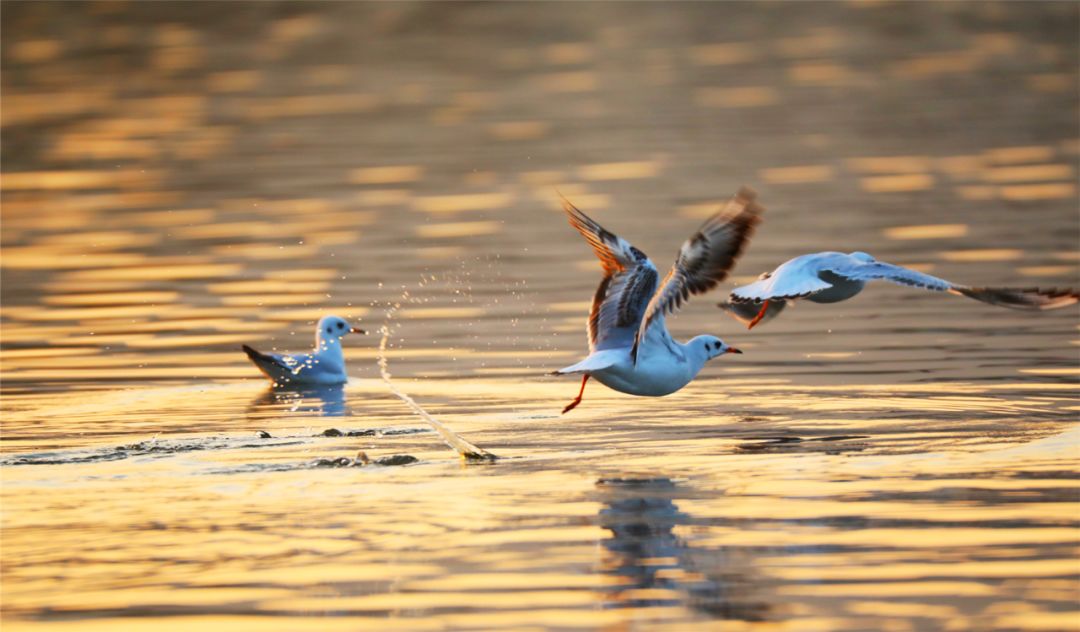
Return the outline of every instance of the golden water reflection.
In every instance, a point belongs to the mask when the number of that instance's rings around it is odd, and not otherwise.
[[[88,4],[4,6],[0,367],[3,626],[9,628],[474,629],[533,627],[611,629],[1062,629],[1076,621],[1077,405],[1076,310],[1027,315],[904,288],[876,287],[841,305],[800,305],[764,330],[746,331],[714,308],[720,293],[693,300],[670,324],[677,337],[717,333],[747,353],[712,363],[689,388],[661,400],[635,399],[590,384],[581,408],[559,417],[577,385],[544,375],[585,353],[584,320],[600,273],[596,262],[559,213],[560,193],[666,266],[688,232],[743,182],[758,187],[769,212],[731,280],[743,283],[791,256],[817,250],[861,250],[968,285],[1079,286],[1074,6],[825,4],[636,6],[598,3],[567,14],[541,5],[451,6],[363,3],[258,7]],[[457,432],[505,458],[488,466],[464,465],[378,381],[373,337],[346,340],[350,384],[316,391],[272,391],[238,346],[290,352],[310,349],[314,322],[328,312],[391,332],[387,355],[395,383]],[[414,465],[377,465],[395,454],[416,456]]]

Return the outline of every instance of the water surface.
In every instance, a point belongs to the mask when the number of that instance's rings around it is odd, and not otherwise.
[[[750,333],[714,308],[724,291],[695,299],[669,324],[678,338],[712,332],[746,352],[713,362],[691,386],[665,399],[635,399],[590,383],[581,408],[560,417],[578,382],[544,376],[585,352],[584,317],[601,272],[589,249],[560,216],[557,191],[667,267],[682,240],[744,182],[758,188],[767,218],[734,274],[736,284],[804,251],[858,249],[965,284],[1079,286],[1077,6],[1068,4],[506,4],[7,4],[3,20],[2,461],[4,627],[14,630],[225,627],[272,629],[1054,629],[1077,628],[1077,309],[1032,315],[897,287],[876,287],[842,305],[803,304]],[[496,464],[465,465],[378,379],[376,335],[345,339],[352,382],[317,392],[272,393],[238,347],[298,351],[310,345],[314,320],[330,312],[392,331],[387,357],[394,384],[463,436],[502,457]],[[413,455],[415,464],[379,465],[392,455]]]

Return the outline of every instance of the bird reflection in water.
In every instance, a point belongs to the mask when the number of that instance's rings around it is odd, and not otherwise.
[[[351,411],[346,401],[344,384],[337,385],[276,387],[269,388],[251,403],[251,410],[279,409],[284,407],[288,412],[305,413],[326,417],[339,417],[351,415]]]
[[[673,501],[681,491],[668,477],[652,478],[614,478],[597,480],[597,488],[604,507],[599,514],[600,527],[610,531],[613,536],[600,542],[605,550],[600,570],[615,579],[605,595],[605,606],[611,608],[688,607],[716,618],[750,621],[765,621],[771,606],[758,596],[745,562],[737,562],[738,552],[728,550],[724,547],[714,550],[692,548],[674,531],[677,526],[692,524],[692,518],[681,511]]]

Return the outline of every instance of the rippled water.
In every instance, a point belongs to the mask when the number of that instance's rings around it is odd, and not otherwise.
[[[590,383],[580,408],[560,417],[578,383],[545,376],[585,352],[584,316],[600,273],[586,244],[564,223],[556,190],[666,266],[694,226],[743,182],[759,189],[767,218],[735,273],[737,283],[804,251],[858,249],[966,284],[1079,286],[1077,7],[1073,4],[366,4],[5,4],[2,29],[2,393],[3,619],[5,629],[91,628],[426,629],[1075,629],[1078,625],[1077,309],[1030,315],[898,287],[876,287],[841,305],[802,305],[750,333],[713,307],[723,293],[697,298],[670,323],[678,338],[714,332],[747,353],[713,362],[689,388],[663,399],[631,398]],[[465,464],[378,379],[376,336],[345,339],[352,380],[344,389],[272,393],[238,346],[297,351],[309,346],[314,319],[330,312],[393,331],[387,356],[395,385],[464,437],[502,457],[494,464]]]

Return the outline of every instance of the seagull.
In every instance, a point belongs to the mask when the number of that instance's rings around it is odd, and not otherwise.
[[[336,316],[326,316],[318,321],[315,349],[311,353],[291,355],[262,353],[246,345],[241,347],[259,370],[272,380],[275,386],[328,385],[345,383],[348,379],[341,342],[341,338],[350,333],[367,333],[363,330],[351,326],[343,319]]]
[[[727,276],[756,226],[764,209],[755,201],[756,193],[745,186],[718,212],[707,220],[682,246],[673,266],[664,279],[660,280],[655,266],[643,252],[601,226],[565,199],[562,204],[571,225],[586,238],[600,261],[604,275],[594,296],[587,327],[590,354],[582,361],[552,373],[553,375],[582,374],[581,388],[577,396],[562,412],[569,412],[581,402],[586,383],[592,377],[612,389],[634,395],[659,397],[678,391],[696,377],[707,361],[727,353],[743,353],[714,336],[700,335],[683,344],[673,340],[665,324],[665,315],[674,313],[691,294],[700,294],[713,288]]]
[[[1080,293],[1072,289],[968,287],[910,269],[880,261],[865,252],[820,252],[796,257],[782,264],[773,271],[762,274],[756,282],[732,290],[727,301],[718,305],[749,328],[774,317],[795,300],[804,298],[814,303],[833,303],[846,300],[858,294],[868,281],[879,280],[967,297],[989,304],[1024,310],[1050,310],[1074,304],[1080,300]]]

